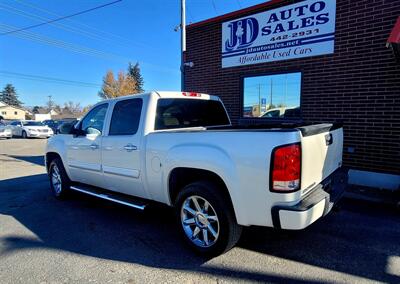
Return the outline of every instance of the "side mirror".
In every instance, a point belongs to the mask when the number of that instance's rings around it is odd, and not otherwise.
[[[78,129],[74,128],[74,124],[69,123],[65,123],[61,125],[59,129],[59,133],[62,134],[71,134],[75,135],[77,133]]]

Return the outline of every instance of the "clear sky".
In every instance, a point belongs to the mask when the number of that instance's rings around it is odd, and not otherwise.
[[[31,29],[27,31],[0,36],[0,88],[11,82],[16,88],[20,98],[26,106],[44,105],[50,94],[56,103],[62,104],[66,101],[80,102],[82,106],[95,103],[99,100],[97,93],[101,86],[102,78],[108,70],[117,71],[126,69],[129,61],[140,63],[146,90],[180,90],[180,34],[173,29],[180,23],[180,0],[124,0],[113,5],[65,20],[56,23]],[[0,0],[0,34],[12,30],[32,25],[107,3],[113,0]],[[187,0],[187,23],[195,22],[236,10],[264,2],[260,0]],[[65,83],[59,84],[43,79],[28,80],[26,76],[22,77],[21,74],[48,77],[72,81],[77,81],[90,84]]]

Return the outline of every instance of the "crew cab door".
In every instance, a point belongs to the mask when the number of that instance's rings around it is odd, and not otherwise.
[[[108,107],[108,103],[104,103],[93,108],[80,122],[77,126],[77,133],[70,139],[66,140],[67,148],[67,161],[71,180],[83,183],[100,187],[104,187],[104,181],[101,166],[101,150],[103,129]]]
[[[141,118],[143,102],[142,98],[132,98],[119,101],[115,103],[113,110],[109,127],[108,134],[103,137],[102,148],[102,165],[105,181],[105,187],[110,190],[122,193],[145,198],[147,197],[142,183],[141,160],[141,154],[143,150],[140,148],[142,136],[142,127]]]

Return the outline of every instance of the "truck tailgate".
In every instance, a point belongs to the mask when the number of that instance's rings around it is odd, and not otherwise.
[[[342,166],[343,142],[343,129],[341,125],[331,124],[320,124],[302,127],[297,128],[301,131],[302,136],[301,140],[302,150],[301,182],[301,189],[303,194],[328,177],[337,169]]]

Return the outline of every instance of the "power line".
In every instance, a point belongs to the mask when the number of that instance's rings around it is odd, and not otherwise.
[[[213,7],[216,14],[218,14],[214,0],[211,0],[212,4]]]
[[[187,11],[189,15],[192,20],[191,22],[195,22],[195,20],[192,13],[191,14],[191,10],[189,10],[188,4],[186,7],[186,11]]]
[[[8,71],[0,70],[0,73],[2,76],[16,78],[29,80],[41,82],[45,82],[59,84],[78,86],[82,87],[97,88],[101,87],[101,85],[99,84],[71,80],[58,78],[43,76],[27,74],[19,73]]]
[[[124,42],[131,45],[135,45],[148,48],[155,49],[154,47],[144,43],[139,42],[136,40],[134,41],[114,33],[108,32],[86,24],[78,21],[74,19],[69,18],[65,21],[78,25],[82,28],[77,28],[70,25],[68,26],[79,30],[80,30],[86,33],[89,33],[96,36],[95,32],[100,37],[104,37],[105,35],[120,39],[119,40],[119,42],[123,41]],[[62,15],[56,13],[44,8],[38,6],[31,3],[25,2],[21,0],[13,0],[16,2],[20,4],[51,15],[61,17]],[[84,27],[90,30],[91,30],[91,32],[83,30],[82,27]]]
[[[130,48],[134,45],[141,47],[144,46],[141,44],[133,43],[128,45],[126,42],[125,44],[119,40],[112,40],[109,36],[105,37],[101,35],[88,31],[69,25],[61,23],[51,23],[49,24],[63,30],[77,34],[82,35],[93,40],[101,41],[114,46],[117,45]],[[36,14],[28,12],[6,4],[0,3],[0,7],[5,10],[23,17],[36,20],[42,20],[46,21],[50,18],[40,16]],[[20,3],[23,4],[29,6],[28,4]],[[15,0],[13,0],[19,2],[21,1]],[[58,16],[60,15],[54,14]]]
[[[16,34],[12,34],[12,36],[20,38],[31,41],[37,42],[48,45],[67,50],[75,53],[88,56],[95,57],[105,60],[109,60],[119,62],[123,62],[136,61],[126,57],[121,56],[95,49],[79,45],[74,44],[67,42],[40,35],[32,32],[27,31],[23,31]],[[174,68],[166,66],[162,66],[143,61],[140,61],[141,65],[150,68],[157,70],[157,71],[170,73],[178,71]],[[6,25],[0,23],[0,31],[6,29],[6,30],[12,28],[12,26]]]
[[[8,5],[0,3],[0,7],[4,9],[9,12],[19,15],[23,17],[32,19],[37,20],[48,20],[49,18],[44,17],[31,13],[24,11]],[[50,25],[52,25],[61,29],[71,32],[83,35],[90,38],[95,39],[104,39],[97,35],[72,27],[59,23],[50,23]]]
[[[1,33],[0,35],[4,35],[18,32],[34,28],[48,24],[59,21],[65,19],[73,17],[79,15],[108,6],[123,1],[121,0],[117,0],[112,2],[111,2],[98,6],[79,12],[69,15],[58,18],[48,21],[38,24],[29,26],[11,31],[9,31],[5,33]]]
[[[109,60],[120,61],[122,62],[131,61],[131,59],[127,58],[117,55],[92,48],[70,43],[65,41],[55,39],[37,34],[32,32],[26,31],[22,31],[11,36],[13,36],[24,39],[41,43],[53,46],[77,53]],[[9,25],[1,24],[0,22],[0,30],[8,30],[15,27]]]
[[[16,37],[23,39],[60,48],[75,53],[107,60],[118,61],[118,62],[135,61],[134,59],[121,56],[100,50],[56,39],[28,31],[23,31],[13,34],[10,35]],[[85,24],[69,19],[65,20],[79,25],[87,27],[92,30],[97,31],[94,35],[101,38],[104,35],[109,35],[115,38],[119,38],[127,43],[131,41],[134,45],[135,42],[118,35],[109,32],[103,31]],[[143,61],[140,61],[141,65],[162,72],[170,73],[173,72],[178,72],[176,68],[172,68],[167,66],[162,66]],[[25,3],[20,0],[13,0],[26,6],[33,8],[40,11],[44,11],[49,14],[58,15],[54,13],[31,4]],[[0,31],[8,32],[16,27],[0,23]],[[148,48],[152,49],[152,46],[144,45]],[[30,15],[37,16],[36,14],[25,13]],[[24,11],[16,9],[20,12],[24,13]],[[56,24],[60,26],[60,23]],[[88,32],[87,30],[82,32]]]

